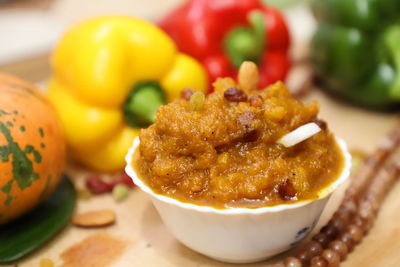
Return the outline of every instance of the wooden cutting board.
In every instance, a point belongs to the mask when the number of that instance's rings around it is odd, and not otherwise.
[[[117,224],[101,229],[82,229],[69,225],[57,236],[42,248],[18,263],[18,266],[38,266],[41,258],[50,258],[59,266],[62,262],[60,255],[65,250],[83,239],[96,233],[105,232],[127,244],[123,254],[116,259],[111,266],[235,266],[218,262],[201,255],[187,248],[176,241],[164,225],[148,197],[138,189],[133,189],[126,200],[117,204],[110,195],[94,197],[88,201],[78,201],[77,212],[108,208],[113,209],[117,215]],[[314,90],[305,101],[316,99],[321,103],[321,117],[327,120],[331,129],[339,136],[346,140],[350,148],[355,148],[371,152],[383,136],[388,133],[397,121],[397,115],[381,114],[355,108],[328,98],[318,90]],[[348,257],[342,266],[373,266],[398,267],[400,262],[400,222],[400,182],[392,190],[385,201],[374,226],[366,238],[355,249]],[[344,189],[344,187],[331,198],[331,199],[319,222],[314,231],[318,230],[321,225],[326,222],[337,206]],[[84,170],[70,167],[69,172],[78,187],[82,185],[82,178],[87,174]],[[275,261],[277,257],[269,261],[245,266],[262,266]]]

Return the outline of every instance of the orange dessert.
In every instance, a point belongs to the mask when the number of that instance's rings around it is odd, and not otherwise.
[[[218,79],[214,84],[215,91],[206,97],[199,92],[194,92],[188,89],[182,92],[182,99],[158,108],[156,123],[141,131],[139,148],[134,159],[135,170],[142,180],[156,193],[171,197],[184,202],[221,208],[240,207],[255,208],[318,198],[318,193],[337,179],[343,168],[343,155],[333,135],[328,129],[325,122],[317,118],[319,107],[315,101],[305,105],[293,98],[287,88],[280,82],[260,91],[248,86],[252,82],[243,82],[238,85],[230,78]],[[285,135],[305,125],[320,129],[311,136],[288,145]]]

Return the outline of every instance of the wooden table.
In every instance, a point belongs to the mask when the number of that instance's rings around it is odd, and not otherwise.
[[[117,204],[110,195],[97,196],[88,201],[78,201],[77,212],[106,208],[114,209],[117,214],[117,223],[113,226],[101,229],[82,229],[69,225],[57,236],[42,248],[18,263],[18,266],[38,266],[40,258],[50,258],[58,264],[62,262],[59,256],[66,249],[86,237],[99,232],[105,232],[128,243],[124,253],[112,266],[233,266],[217,262],[195,252],[178,243],[164,226],[148,197],[138,189],[134,189],[126,200]],[[396,114],[380,114],[359,109],[331,99],[318,90],[314,90],[305,100],[306,102],[315,99],[321,103],[321,117],[327,120],[331,129],[339,136],[346,140],[350,148],[355,148],[370,152],[375,148],[382,136],[389,132],[398,119]],[[354,250],[342,266],[372,266],[398,267],[400,262],[400,226],[398,222],[400,218],[400,184],[397,184],[386,199],[374,226],[366,238]],[[340,192],[336,193],[329,202],[327,207],[314,231],[318,230],[321,225],[326,222],[337,206],[344,189],[343,187]],[[69,168],[69,173],[79,188],[82,182],[82,177],[86,175],[85,169]],[[269,261],[245,266],[262,266],[275,260]]]
[[[69,225],[58,235],[43,247],[19,262],[17,266],[38,266],[41,258],[51,258],[57,265],[61,264],[60,254],[68,248],[88,236],[101,232],[105,232],[126,242],[127,246],[122,256],[115,261],[111,266],[235,266],[214,261],[187,248],[176,241],[163,224],[160,218],[148,197],[138,189],[134,189],[127,199],[120,203],[116,203],[110,195],[98,196],[88,201],[78,201],[77,212],[106,208],[114,209],[117,214],[117,224],[101,229],[82,229]],[[359,109],[329,98],[318,90],[314,90],[304,101],[315,99],[321,103],[321,117],[327,120],[331,129],[348,143],[349,147],[371,152],[376,146],[381,138],[390,131],[398,119],[396,114],[380,114]],[[400,182],[392,190],[384,203],[374,226],[364,240],[348,257],[342,266],[374,266],[395,267],[400,266]],[[21,74],[33,81],[40,81],[49,76],[48,56],[44,55],[27,62],[18,63],[1,69]],[[89,5],[86,1],[69,0],[67,1],[58,1],[50,8],[72,21],[76,20],[71,11],[84,2],[84,7]],[[341,188],[331,199],[319,222],[314,231],[318,230],[320,226],[326,222],[337,206],[345,188]],[[70,167],[69,172],[78,187],[82,185],[82,178],[87,173],[83,170]],[[269,261],[245,266],[264,266],[278,258]],[[86,15],[95,13],[88,8],[78,11]],[[125,5],[118,6],[120,10],[128,6],[128,1],[122,1]],[[104,9],[105,1],[99,1],[99,6]],[[30,68],[28,63],[43,67],[39,68],[34,67]],[[180,0],[175,0],[164,4],[165,7],[172,2],[176,3]],[[159,14],[160,7],[151,14]],[[132,7],[138,5],[137,1],[132,3]]]

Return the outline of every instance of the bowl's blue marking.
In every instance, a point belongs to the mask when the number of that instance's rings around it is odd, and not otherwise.
[[[300,229],[296,234],[294,238],[294,240],[290,245],[290,246],[294,246],[295,245],[302,239],[313,229],[317,222],[317,219],[315,219],[310,226],[307,226]]]

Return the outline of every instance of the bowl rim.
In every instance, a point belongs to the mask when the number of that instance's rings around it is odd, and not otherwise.
[[[335,137],[335,139],[343,155],[344,161],[344,165],[341,173],[337,179],[328,187],[321,190],[318,198],[310,200],[298,201],[293,203],[255,208],[232,208],[220,209],[210,206],[205,206],[181,201],[168,196],[163,195],[156,193],[139,178],[132,166],[133,156],[140,143],[140,138],[136,137],[133,141],[133,143],[128,152],[125,158],[126,164],[125,171],[135,184],[137,186],[144,192],[161,201],[184,209],[197,211],[200,212],[204,212],[220,214],[256,214],[280,212],[280,211],[294,209],[302,207],[312,203],[313,202],[327,198],[341,185],[349,178],[351,165],[351,156],[348,150],[347,145],[341,138]]]

